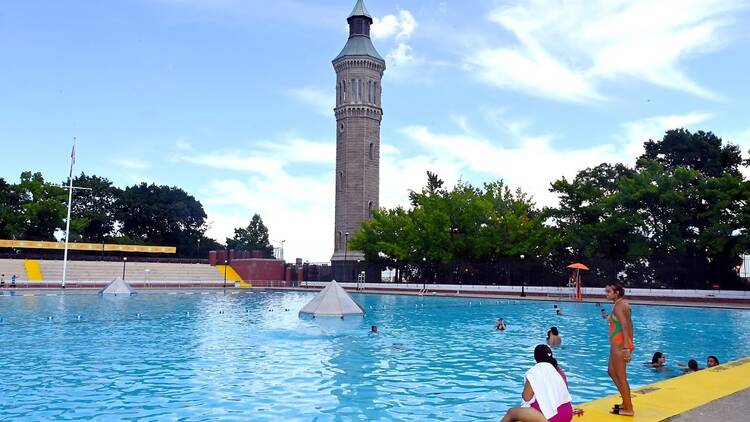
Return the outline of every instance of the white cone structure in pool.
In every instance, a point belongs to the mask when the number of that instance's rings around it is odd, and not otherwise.
[[[364,315],[364,309],[355,301],[351,297],[334,279],[314,298],[300,310],[300,315],[324,316],[341,317],[351,315]]]
[[[103,289],[99,292],[100,294],[123,295],[129,295],[136,294],[136,291],[125,281],[121,279],[116,279],[111,282]]]

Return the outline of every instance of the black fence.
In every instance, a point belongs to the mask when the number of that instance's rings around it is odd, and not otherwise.
[[[443,263],[426,261],[405,263],[351,263],[351,270],[344,271],[337,281],[344,282],[361,281],[360,274],[365,274],[365,282],[380,282],[387,281],[409,283],[485,285],[564,286],[574,281],[575,271],[566,267],[573,261],[556,258],[518,258],[501,258],[491,262],[457,262]],[[617,282],[627,287],[638,288],[711,289],[727,289],[750,290],[750,285],[744,274],[745,263],[741,261],[726,263],[719,263],[696,259],[677,262],[666,260],[662,262],[636,261],[624,262],[605,259],[589,259],[581,261],[590,269],[579,271],[584,287],[602,287],[611,282]],[[330,281],[332,274],[329,267],[309,264],[304,273],[305,279],[311,281]]]

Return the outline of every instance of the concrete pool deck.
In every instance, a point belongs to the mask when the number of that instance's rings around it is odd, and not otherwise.
[[[747,420],[750,409],[750,356],[712,368],[672,378],[653,384],[633,389],[632,396],[636,416],[632,418],[610,414],[610,410],[614,404],[621,402],[619,395],[613,395],[577,406],[583,410],[583,416],[573,420],[604,422],[630,420],[635,422],[686,421],[708,420],[735,421]]]

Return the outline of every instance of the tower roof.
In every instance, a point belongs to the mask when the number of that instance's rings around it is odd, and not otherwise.
[[[345,46],[333,61],[335,62],[343,57],[356,56],[362,56],[369,57],[384,63],[384,59],[380,55],[375,48],[370,38],[370,25],[374,22],[366,7],[363,0],[358,0],[347,21],[349,23],[350,33],[349,38]]]
[[[365,36],[351,36],[348,40],[345,46],[340,53],[336,56],[335,61],[346,56],[368,56],[384,62],[384,59],[379,54],[372,43],[370,38]]]
[[[372,19],[372,17],[369,13],[365,5],[363,0],[358,0],[356,4],[349,17],[349,18],[357,16],[363,16]]]

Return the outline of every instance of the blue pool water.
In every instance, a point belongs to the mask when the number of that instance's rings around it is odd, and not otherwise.
[[[533,364],[532,351],[552,325],[559,327],[565,343],[555,353],[568,377],[576,404],[616,392],[605,372],[608,354],[607,324],[594,304],[559,303],[565,315],[556,317],[549,302],[377,295],[353,295],[368,310],[366,317],[347,321],[300,320],[296,313],[313,296],[311,292],[257,292],[237,294],[145,295],[111,298],[85,295],[0,297],[0,415],[7,420],[111,420],[115,419],[174,420],[447,420],[454,421],[497,420],[509,406],[518,405],[524,371]],[[746,333],[750,318],[748,311],[633,306],[637,347],[629,373],[632,385],[645,385],[679,373],[675,362],[696,358],[704,367],[706,355],[715,354],[724,362],[750,355],[750,338]],[[666,353],[670,370],[659,373],[643,365],[657,349]],[[504,317],[509,327],[504,333],[491,330],[497,316]],[[378,325],[381,335],[367,336],[371,324]]]

